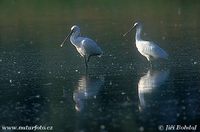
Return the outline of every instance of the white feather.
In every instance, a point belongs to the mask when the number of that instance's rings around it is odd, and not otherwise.
[[[139,23],[135,23],[134,27],[136,27],[136,34],[135,36],[136,46],[138,50],[142,55],[146,57],[148,61],[150,61],[154,59],[159,59],[159,58],[163,59],[167,59],[168,57],[168,55],[166,51],[165,51],[156,44],[154,42],[150,41],[146,41],[141,39],[141,37],[142,25]]]

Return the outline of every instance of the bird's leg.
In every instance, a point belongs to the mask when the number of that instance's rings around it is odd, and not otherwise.
[[[88,63],[89,61],[91,56],[88,56],[87,61]]]
[[[86,74],[87,72],[88,66],[86,58],[86,56],[84,56],[84,58],[86,69]]]
[[[85,67],[88,68],[87,61],[86,57],[87,58],[88,57],[84,56],[85,63]]]

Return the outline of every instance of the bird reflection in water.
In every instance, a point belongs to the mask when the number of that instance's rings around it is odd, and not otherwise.
[[[141,77],[138,83],[138,90],[139,102],[140,106],[139,104],[139,110],[142,111],[146,106],[145,96],[151,94],[154,90],[162,85],[167,79],[169,75],[169,70],[156,70],[150,69],[152,70],[148,70],[148,71],[145,75]]]
[[[104,77],[102,76],[98,77],[82,76],[79,80],[77,85],[77,89],[73,92],[73,99],[75,102],[75,109],[78,111],[82,111],[84,108],[85,104],[87,101],[87,100],[92,98],[95,99],[101,87],[104,83]]]

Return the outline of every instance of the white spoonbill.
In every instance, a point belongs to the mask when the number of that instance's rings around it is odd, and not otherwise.
[[[161,58],[162,59],[167,59],[168,57],[168,55],[166,51],[165,51],[156,44],[154,42],[150,41],[146,41],[141,39],[141,35],[142,27],[141,23],[137,22],[130,28],[131,29],[122,36],[125,36],[135,28],[136,28],[136,32],[135,39],[136,46],[139,52],[144,56],[145,56],[150,63],[151,67],[152,66],[151,61],[157,59]]]
[[[80,28],[76,25],[75,25],[71,27],[71,31],[70,32],[64,40],[60,46],[62,47],[66,40],[70,37],[70,40],[73,45],[74,45],[81,56],[84,57],[86,67],[86,71],[88,67],[88,63],[91,56],[101,56],[103,52],[102,51],[100,47],[96,44],[96,42],[89,38],[83,37],[80,36]]]

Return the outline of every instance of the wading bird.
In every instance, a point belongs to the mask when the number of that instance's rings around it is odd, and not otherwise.
[[[166,51],[165,51],[156,44],[154,42],[150,41],[146,41],[141,39],[141,35],[142,27],[141,23],[137,22],[130,28],[131,29],[122,36],[126,36],[129,33],[135,28],[136,28],[135,40],[136,46],[139,52],[144,56],[145,56],[150,63],[150,64],[152,68],[152,60],[159,59],[159,58],[162,59],[167,59],[168,57],[168,55]]]
[[[102,51],[100,47],[96,44],[96,42],[89,38],[83,37],[80,36],[80,28],[76,25],[75,25],[71,27],[71,31],[70,32],[66,37],[60,46],[62,47],[66,40],[70,37],[70,40],[73,45],[74,45],[81,56],[85,58],[84,59],[86,67],[86,72],[88,67],[88,63],[89,61],[91,56],[101,56],[103,52]]]

